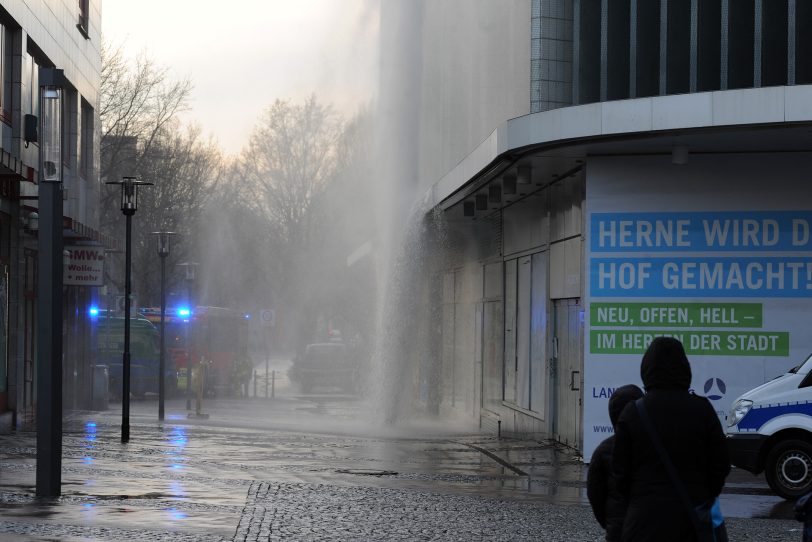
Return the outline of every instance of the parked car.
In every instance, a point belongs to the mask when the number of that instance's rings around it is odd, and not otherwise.
[[[796,499],[812,490],[812,355],[805,362],[786,373],[745,393],[734,402],[727,418],[727,437],[732,465],[755,474],[764,472],[768,484],[775,493],[786,499]]]
[[[344,343],[336,342],[310,344],[306,346],[304,352],[295,358],[292,366],[289,370],[289,377],[291,381],[298,384],[301,388],[302,392],[307,393],[315,387],[337,387],[349,392],[356,392],[356,366],[349,354],[349,350]]]

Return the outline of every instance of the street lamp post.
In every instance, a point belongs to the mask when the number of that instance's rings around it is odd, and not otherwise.
[[[122,370],[122,421],[121,442],[126,444],[129,440],[130,428],[129,421],[130,369],[130,326],[131,292],[132,236],[132,217],[137,209],[137,196],[139,186],[152,185],[153,183],[139,181],[134,177],[124,177],[119,181],[110,181],[106,184],[117,184],[121,186],[121,210],[125,217],[126,226],[125,235],[125,295],[124,346]]]
[[[61,115],[64,74],[62,70],[44,67],[40,72],[40,128],[41,138],[39,151],[39,221],[38,256],[39,260],[37,346],[37,438],[36,495],[42,497],[58,497],[61,493],[62,411],[62,328],[63,246],[62,232],[63,216],[62,159],[61,153],[62,133]]]
[[[158,416],[160,421],[165,420],[165,324],[166,302],[165,279],[165,270],[166,258],[170,255],[171,241],[171,237],[175,232],[161,231],[152,233],[156,235],[157,245],[157,252],[161,262],[161,306],[160,329],[160,347],[159,370],[159,409]]]

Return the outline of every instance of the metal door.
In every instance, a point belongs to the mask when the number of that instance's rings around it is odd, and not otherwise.
[[[583,325],[580,299],[559,299],[554,301],[554,334],[552,342],[552,361],[555,368],[554,375],[555,385],[554,421],[553,435],[561,443],[581,449],[581,414],[583,373],[582,369],[583,351]]]

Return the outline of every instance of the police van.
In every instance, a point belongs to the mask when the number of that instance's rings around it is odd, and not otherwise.
[[[764,472],[770,488],[785,499],[794,499],[812,490],[812,354],[806,361],[778,377],[745,393],[734,402],[727,418],[727,439],[732,465],[756,474]]]

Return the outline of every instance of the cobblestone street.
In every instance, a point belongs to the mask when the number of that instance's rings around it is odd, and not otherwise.
[[[135,404],[131,444],[120,444],[117,411],[76,415],[66,423],[63,459],[63,497],[49,503],[34,499],[35,435],[29,431],[0,437],[0,540],[371,540],[602,540],[602,533],[584,500],[584,468],[570,450],[551,443],[498,439],[464,431],[440,434],[430,426],[397,433],[381,429],[379,436],[346,423],[354,407],[351,402],[302,397],[272,401],[273,409],[249,415],[244,411],[257,403],[225,402],[211,404],[212,419],[193,423],[182,417],[181,403],[174,404],[163,427],[152,421],[149,402]],[[731,540],[800,540],[800,524],[790,519],[789,505],[767,493],[755,478],[731,479],[722,504],[729,517]],[[296,411],[300,432],[277,428]],[[325,416],[333,422],[334,433],[315,430],[313,424]]]

